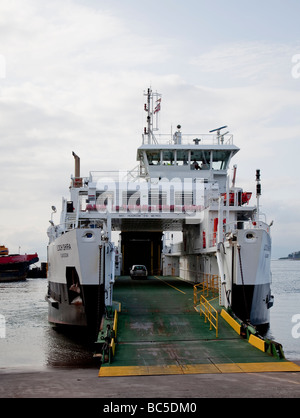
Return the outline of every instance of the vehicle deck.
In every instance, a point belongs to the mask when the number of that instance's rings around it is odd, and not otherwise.
[[[284,359],[279,359],[259,350],[235,332],[231,326],[219,315],[218,338],[215,331],[194,308],[193,297],[193,285],[177,277],[152,276],[147,279],[133,280],[126,276],[117,277],[114,287],[114,300],[120,304],[120,311],[118,317],[115,354],[110,363],[105,363],[100,367],[99,376],[167,375],[172,374],[225,373],[288,371],[300,371],[299,366]],[[221,309],[218,305],[218,299],[215,298],[214,303]]]

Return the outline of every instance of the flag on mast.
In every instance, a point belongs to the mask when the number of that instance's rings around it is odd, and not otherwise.
[[[154,111],[154,114],[160,111],[161,109],[161,98],[159,98],[156,102],[157,104]]]

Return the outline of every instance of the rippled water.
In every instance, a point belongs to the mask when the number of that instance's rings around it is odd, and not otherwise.
[[[0,284],[0,318],[5,319],[5,337],[0,324],[0,368],[22,368],[39,369],[45,367],[95,367],[96,365],[92,357],[92,347],[83,333],[66,334],[50,326],[47,320],[47,311],[48,307],[45,297],[47,289],[47,279],[29,279],[24,282]],[[272,262],[273,281],[272,288],[272,293],[275,297],[275,302],[271,312],[271,323],[268,336],[282,344],[287,358],[291,360],[300,360],[300,338],[293,337],[292,331],[296,324],[292,322],[293,315],[300,314],[300,261],[279,260]],[[300,326],[298,330],[300,336]]]
[[[47,319],[48,311],[48,305],[45,299],[47,288],[47,280],[43,279],[29,279],[24,282],[0,284],[0,314],[4,316],[5,320],[5,338],[0,338],[0,368],[14,367],[19,368],[35,368],[39,369],[45,367],[90,367],[94,365],[92,357],[92,346],[87,340],[86,335],[82,332],[77,331],[69,334],[64,333],[58,328],[54,328],[49,324]]]
[[[300,360],[300,327],[297,327],[298,319],[297,322],[292,322],[293,317],[300,314],[300,261],[286,260],[277,260],[272,262],[272,293],[275,298],[274,305],[271,310],[271,314],[270,329],[267,335],[283,345],[285,356],[291,360]]]

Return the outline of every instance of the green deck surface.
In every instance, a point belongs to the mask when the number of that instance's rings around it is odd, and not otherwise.
[[[202,370],[209,372],[215,372],[226,365],[231,366],[249,363],[257,364],[268,363],[281,363],[286,361],[276,359],[254,347],[236,333],[226,321],[219,315],[219,326],[218,339],[214,329],[210,329],[209,323],[205,323],[204,317],[195,311],[193,301],[193,285],[174,277],[161,277],[155,276],[147,279],[133,280],[128,277],[119,277],[116,281],[114,288],[114,300],[121,304],[121,310],[118,315],[117,342],[115,355],[111,363],[106,363],[101,366],[99,375],[109,376],[114,375],[187,373]],[[238,371],[243,371],[239,365]],[[235,370],[229,367],[228,370]]]

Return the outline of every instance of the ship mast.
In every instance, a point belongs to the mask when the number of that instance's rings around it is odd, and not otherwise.
[[[144,106],[144,109],[147,113],[147,127],[144,128],[144,135],[148,137],[147,142],[149,144],[153,143],[157,143],[156,138],[155,140],[154,132],[159,130],[158,123],[158,115],[161,109],[161,99],[162,95],[156,92],[154,93],[150,87],[144,95],[147,96],[147,102]]]
[[[258,168],[256,171],[256,184],[257,182],[256,189],[257,207],[257,222],[259,222],[260,212],[259,206],[259,202],[261,194],[261,190],[260,175],[260,171]]]

